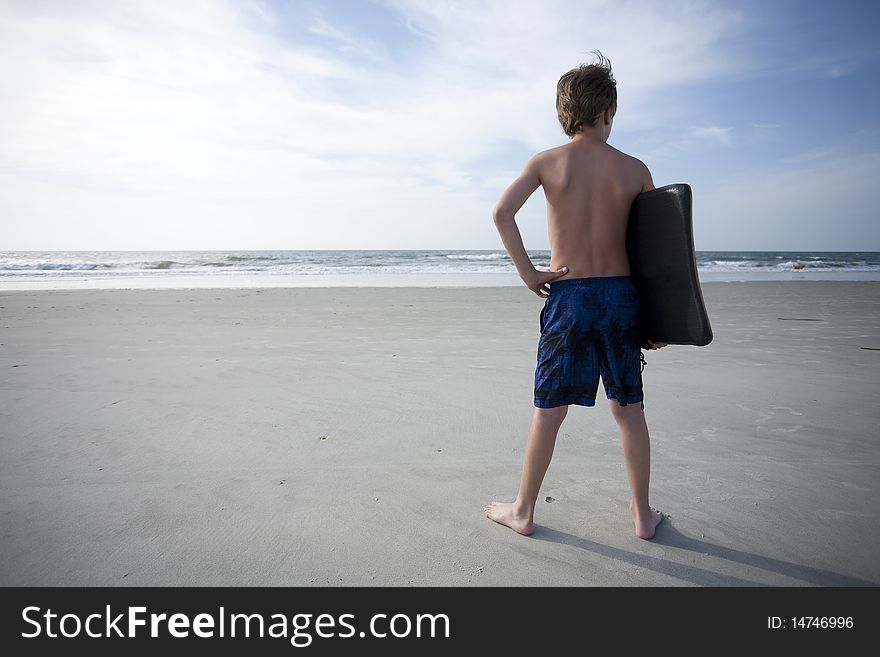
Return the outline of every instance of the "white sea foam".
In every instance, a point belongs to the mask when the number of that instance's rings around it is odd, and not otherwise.
[[[269,251],[35,252],[0,252],[0,288],[13,289],[18,282],[29,281],[48,286],[54,281],[84,283],[129,279],[167,282],[208,278],[226,282],[241,277],[273,284],[296,277],[305,280],[342,280],[352,277],[370,281],[382,274],[407,285],[407,280],[435,276],[448,281],[451,275],[473,276],[475,281],[490,280],[488,273],[515,281],[519,279],[513,264],[506,252],[494,250],[473,250]],[[880,280],[880,252],[719,252],[702,251],[697,253],[698,270],[702,280],[797,280],[819,276],[836,279]],[[535,251],[528,254],[537,268],[547,270],[550,260],[549,251]],[[794,269],[797,262],[806,265],[801,269]]]
[[[473,260],[477,261],[500,260],[508,259],[510,257],[506,254],[500,253],[491,253],[489,254],[447,254],[446,258],[453,260]]]

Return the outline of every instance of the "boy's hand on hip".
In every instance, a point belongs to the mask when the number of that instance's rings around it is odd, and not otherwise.
[[[535,268],[533,272],[524,281],[527,287],[542,299],[549,297],[549,288],[547,284],[558,278],[568,273],[568,268],[564,266],[555,271],[542,271]]]
[[[651,345],[651,349],[659,349],[663,347],[668,346],[667,343],[651,341],[649,339],[649,341]]]

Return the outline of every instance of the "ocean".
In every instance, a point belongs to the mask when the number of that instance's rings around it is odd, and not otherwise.
[[[517,285],[522,284],[508,255],[501,250],[299,250],[261,251],[0,251],[0,290],[35,289],[132,288],[204,288],[350,286],[409,286],[428,287]],[[809,280],[880,280],[880,252],[698,251],[696,260],[701,281]],[[529,256],[539,269],[549,268],[550,251],[532,251]]]

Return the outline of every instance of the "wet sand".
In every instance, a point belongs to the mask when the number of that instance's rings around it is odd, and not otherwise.
[[[541,300],[524,288],[354,288],[4,291],[0,298],[0,585],[880,585],[878,490],[880,467],[880,282],[797,281],[703,284],[716,341],[704,348],[674,346],[645,354],[645,410],[652,438],[652,504],[669,514],[651,542],[634,536],[620,440],[602,391],[596,408],[570,407],[540,498],[534,536],[522,537],[484,518],[485,502],[514,498],[533,404],[532,389]]]

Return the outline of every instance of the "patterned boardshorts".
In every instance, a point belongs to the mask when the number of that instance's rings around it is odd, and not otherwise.
[[[540,332],[534,388],[534,406],[548,408],[572,404],[595,407],[600,374],[608,400],[614,397],[622,406],[639,402],[644,410],[642,372],[646,362],[640,348],[640,296],[631,276],[605,276],[564,279],[549,283],[550,291],[539,317]]]

